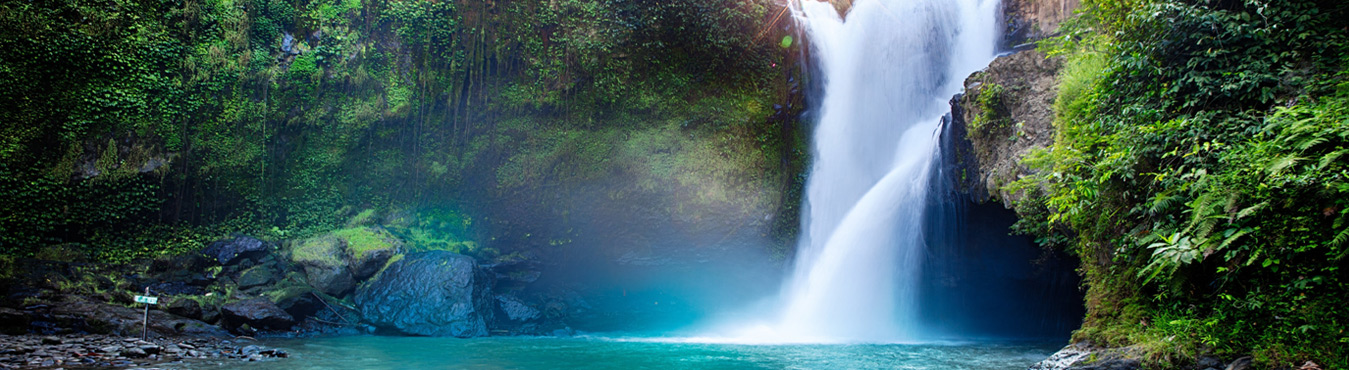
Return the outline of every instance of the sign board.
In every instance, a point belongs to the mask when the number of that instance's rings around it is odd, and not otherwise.
[[[158,297],[141,296],[137,295],[135,298],[135,303],[157,304]]]

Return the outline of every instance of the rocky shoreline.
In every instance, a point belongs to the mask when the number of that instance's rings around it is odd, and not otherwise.
[[[19,335],[0,335],[0,369],[41,368],[67,368],[146,367],[197,359],[213,359],[247,361],[257,361],[289,357],[288,353],[283,350],[253,344],[252,338],[152,338],[145,340],[107,335],[68,334],[59,336]]]

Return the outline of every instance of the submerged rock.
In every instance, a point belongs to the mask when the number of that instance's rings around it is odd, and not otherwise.
[[[412,335],[434,336],[479,337],[488,335],[488,322],[492,321],[494,300],[490,291],[490,275],[478,266],[475,260],[469,257],[445,251],[434,251],[409,255],[391,264],[379,275],[361,286],[356,292],[354,300],[363,318],[381,329]]]

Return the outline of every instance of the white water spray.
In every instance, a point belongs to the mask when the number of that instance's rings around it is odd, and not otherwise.
[[[929,178],[937,151],[937,129],[942,115],[949,111],[948,100],[960,90],[964,77],[983,67],[993,58],[997,36],[998,0],[856,0],[844,21],[829,3],[804,0],[793,10],[798,20],[806,24],[823,79],[824,94],[814,135],[814,162],[807,188],[808,213],[803,218],[803,231],[794,271],[783,290],[781,314],[774,320],[733,333],[726,341],[770,343],[903,342],[923,339],[923,325],[917,320],[919,279],[925,246],[922,230]]]

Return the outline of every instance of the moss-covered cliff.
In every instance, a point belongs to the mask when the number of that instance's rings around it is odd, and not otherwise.
[[[781,5],[766,0],[645,2],[617,1],[206,0],[181,2],[153,1],[0,2],[0,99],[6,102],[0,116],[0,190],[7,201],[0,205],[0,252],[27,255],[52,245],[71,244],[108,258],[123,259],[191,249],[231,231],[281,240],[321,234],[357,217],[402,227],[409,241],[491,256],[567,244],[579,239],[621,239],[619,250],[659,239],[706,243],[749,242],[756,248],[787,243],[794,230],[805,145],[795,115],[801,110],[799,44],[782,40],[793,32]],[[691,235],[719,235],[705,241]]]

